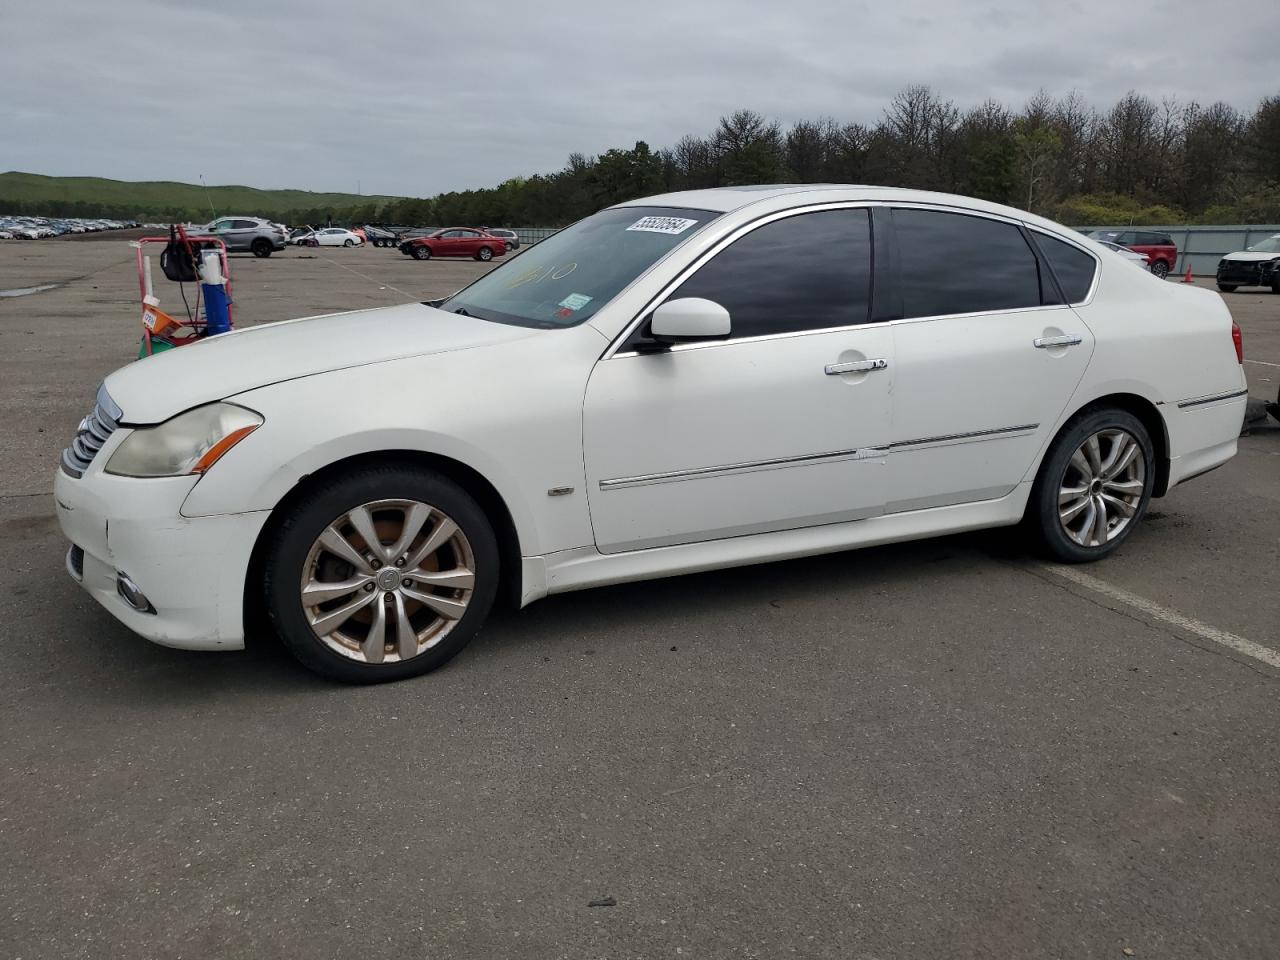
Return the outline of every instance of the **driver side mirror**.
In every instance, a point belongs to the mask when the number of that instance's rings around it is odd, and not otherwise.
[[[655,309],[650,320],[650,336],[659,343],[668,344],[729,338],[731,331],[731,319],[727,309],[714,301],[702,298],[691,297],[667,301]]]

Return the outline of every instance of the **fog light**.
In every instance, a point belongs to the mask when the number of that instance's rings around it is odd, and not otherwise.
[[[128,605],[137,611],[152,614],[156,613],[155,609],[147,598],[127,574],[122,571],[117,571],[117,578],[116,582],[118,594],[123,598]]]

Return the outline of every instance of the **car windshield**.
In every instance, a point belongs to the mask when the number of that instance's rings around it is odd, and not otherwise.
[[[625,207],[605,210],[583,220],[538,243],[443,302],[440,309],[502,323],[548,329],[580,325],[664,255],[718,217],[718,213],[696,209],[653,207]]]
[[[1247,248],[1247,249],[1252,252],[1280,253],[1280,233]]]

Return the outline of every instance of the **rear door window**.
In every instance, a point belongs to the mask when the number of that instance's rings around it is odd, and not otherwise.
[[[1012,223],[956,213],[895,207],[893,219],[898,255],[898,285],[902,293],[904,318],[1010,310],[1042,305],[1038,261],[1018,227]]]

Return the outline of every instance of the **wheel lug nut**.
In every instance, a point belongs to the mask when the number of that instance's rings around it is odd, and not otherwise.
[[[373,569],[378,569],[382,566],[381,562],[373,558],[370,562]]]
[[[394,600],[394,595],[391,591],[384,594],[384,602],[388,603],[392,603]]]
[[[375,585],[372,583],[367,583],[364,588],[366,592],[371,592],[375,589]]]
[[[402,586],[405,588],[411,588],[413,585],[413,580],[406,579],[402,581]]]
[[[402,557],[395,560],[395,566],[399,567],[403,567],[405,563],[405,559]]]

